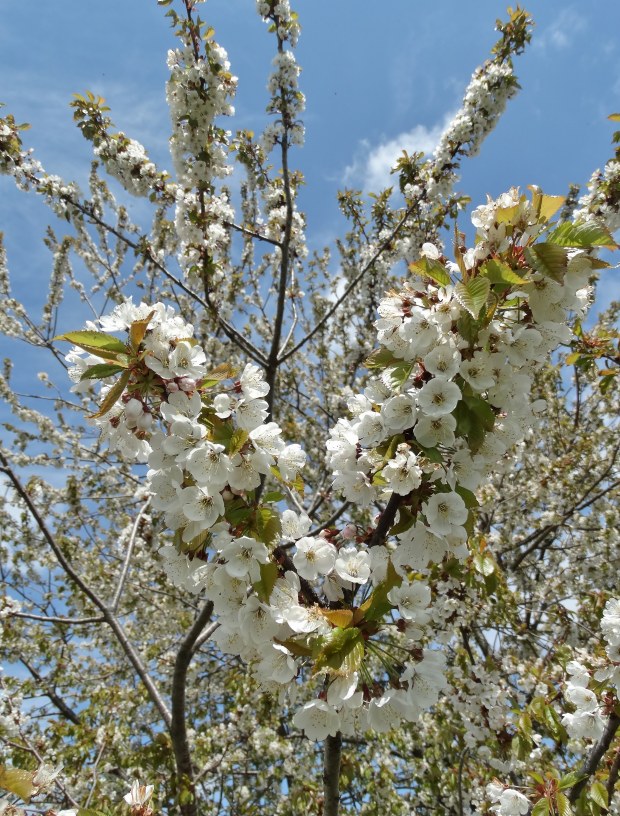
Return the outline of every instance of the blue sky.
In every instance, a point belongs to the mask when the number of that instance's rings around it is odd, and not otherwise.
[[[296,4],[303,27],[297,57],[303,68],[301,86],[307,96],[306,145],[293,159],[307,176],[301,202],[308,215],[308,237],[313,248],[332,241],[344,229],[336,204],[336,190],[344,185],[368,188],[389,178],[385,171],[401,147],[431,150],[450,114],[457,108],[472,71],[486,58],[497,36],[494,19],[505,16],[505,4],[496,0],[423,2],[414,0],[390,0],[381,4],[365,0],[302,0]],[[0,98],[17,119],[33,124],[26,137],[48,171],[85,184],[91,152],[73,124],[68,104],[73,94],[88,89],[105,97],[117,127],[145,144],[154,160],[167,167],[168,120],[164,94],[166,50],[176,43],[164,12],[153,0],[65,0],[55,3],[4,3],[0,45]],[[606,116],[620,108],[620,5],[614,0],[592,0],[588,4],[535,0],[526,6],[537,22],[532,45],[515,66],[523,88],[477,157],[465,163],[458,189],[470,195],[474,205],[515,185],[539,184],[548,193],[563,194],[571,181],[584,185],[593,170],[610,157],[613,126]],[[202,16],[216,28],[216,39],[228,50],[234,72],[239,78],[236,118],[227,126],[259,130],[265,121],[266,84],[274,43],[255,12],[253,0],[211,0],[199,8]],[[0,216],[17,293],[27,287],[31,298],[45,290],[50,258],[41,241],[48,216],[42,203],[13,189],[9,179],[1,179]],[[616,270],[606,274],[601,287],[601,305],[620,295]],[[138,217],[141,205],[133,199],[132,210]]]

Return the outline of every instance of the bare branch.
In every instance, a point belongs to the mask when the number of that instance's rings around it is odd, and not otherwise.
[[[116,591],[114,595],[110,609],[113,613],[117,612],[120,600],[128,574],[131,559],[134,547],[140,522],[144,515],[150,503],[150,496],[144,503],[140,509],[134,522],[127,546],[127,550],[118,583]]]
[[[581,780],[571,788],[568,798],[571,803],[576,802],[589,779],[595,772],[601,760],[609,748],[618,728],[620,725],[620,717],[613,712],[609,718],[604,732],[600,739],[592,748],[588,756],[579,770],[579,774],[584,776]]]

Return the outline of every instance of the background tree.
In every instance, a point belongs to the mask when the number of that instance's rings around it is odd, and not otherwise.
[[[221,379],[253,360],[265,373],[267,408],[290,442],[304,440],[306,492],[295,479],[262,479],[257,494],[277,491],[312,520],[313,531],[376,530],[377,514],[389,518],[385,501],[361,507],[335,490],[323,442],[368,379],[364,364],[376,345],[375,315],[386,290],[397,288],[410,263],[429,285],[442,283],[434,261],[465,198],[453,191],[461,159],[475,153],[517,88],[512,59],[529,43],[529,17],[520,8],[509,14],[490,59],[473,75],[460,111],[444,134],[432,159],[404,154],[397,164],[398,192],[380,191],[368,208],[361,194],[347,190],[339,199],[350,228],[337,246],[338,272],[328,250],[308,258],[297,200],[304,179],[293,167],[294,147],[303,140],[303,101],[293,55],[299,24],[286,3],[258,5],[274,37],[275,69],[270,81],[272,122],[260,137],[223,130],[236,82],[222,50],[190,1],[168,11],[181,45],[169,54],[173,173],[158,169],[136,141],[115,130],[103,100],[91,94],[75,97],[73,118],[96,151],[88,195],[44,170],[22,143],[22,130],[9,113],[0,124],[0,167],[23,188],[39,194],[71,228],[63,237],[50,229],[45,240],[54,258],[49,294],[40,320],[10,292],[6,260],[2,258],[3,333],[49,350],[62,377],[40,376],[48,394],[45,403],[15,393],[8,362],[2,380],[3,397],[13,413],[0,457],[8,489],[2,524],[4,694],[2,732],[8,766],[35,769],[43,762],[65,766],[49,796],[50,806],[111,808],[135,777],[157,785],[157,806],[166,811],[256,813],[334,812],[335,804],[323,800],[323,748],[310,741],[239,660],[211,641],[218,623],[199,583],[187,594],[197,562],[169,561],[166,575],[153,555],[173,538],[145,486],[141,434],[117,435],[114,423],[102,416],[103,439],[83,419],[94,403],[88,378],[70,395],[63,379],[67,365],[54,335],[76,328],[74,304],[95,319],[128,296],[171,303],[193,327],[210,361],[226,363]],[[606,604],[616,590],[617,394],[612,310],[593,331],[579,331],[569,358],[577,369],[572,390],[559,363],[540,372],[535,387],[550,407],[534,433],[521,442],[482,489],[464,570],[445,557],[433,567],[434,614],[443,620],[449,682],[439,702],[416,722],[379,734],[368,731],[342,739],[341,812],[484,812],[494,800],[501,813],[520,812],[522,788],[539,812],[566,812],[565,794],[581,813],[601,813],[613,797],[618,769],[614,744],[618,711],[607,671],[614,660],[614,613]],[[576,245],[613,244],[604,231],[618,227],[618,163],[611,160],[575,213],[569,204],[560,218],[590,221],[592,231]],[[127,190],[153,204],[152,226],[146,231],[133,224],[100,175],[101,166]],[[235,213],[226,180],[233,155],[246,172]],[[338,762],[328,762],[327,794],[337,799]],[[591,668],[599,700],[583,690]],[[581,767],[587,776],[554,779]],[[179,545],[201,555],[194,540]],[[486,790],[496,774],[504,785]],[[331,735],[327,755],[340,748]],[[465,238],[456,233],[456,257]],[[589,714],[589,730],[577,715]]]

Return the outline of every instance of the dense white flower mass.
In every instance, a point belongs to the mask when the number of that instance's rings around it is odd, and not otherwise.
[[[175,535],[174,544],[160,550],[164,568],[174,584],[212,599],[219,625],[215,638],[220,649],[250,662],[261,683],[297,695],[298,686],[315,685],[306,668],[324,683],[325,694],[304,704],[293,720],[311,739],[370,728],[386,732],[402,719],[413,721],[436,701],[446,682],[439,653],[423,647],[442,640],[447,623],[456,613],[455,601],[443,597],[432,568],[448,559],[463,563],[471,556],[467,544],[477,488],[534,423],[541,406],[529,397],[533,371],[562,339],[566,310],[581,311],[591,263],[584,251],[558,249],[564,265],[551,281],[538,269],[535,240],[546,226],[526,197],[513,190],[473,212],[479,240],[466,261],[467,282],[453,282],[437,251],[427,245],[424,256],[440,266],[449,284],[411,279],[380,303],[377,333],[381,345],[368,361],[375,372],[363,393],[348,395],[349,418],[338,419],[325,446],[335,489],[360,508],[375,503],[384,508],[367,531],[349,523],[313,534],[308,516],[278,506],[285,494],[259,500],[265,479],[277,479],[289,492],[302,490],[298,476],[306,460],[299,443],[286,444],[280,426],[269,417],[268,386],[261,368],[249,362],[239,375],[227,369],[213,378],[204,349],[193,339],[193,329],[166,306],[122,303],[98,325],[108,331],[129,332],[129,344],[103,334],[122,371],[126,359],[136,359],[121,388],[105,379],[101,395],[108,395],[94,419],[112,446],[125,456],[148,459],[152,504]],[[573,736],[598,738],[604,725],[597,700],[577,663],[564,697],[577,711],[565,713],[563,722]],[[83,336],[69,356],[77,389],[97,358]],[[515,790],[499,792],[497,813],[522,813],[525,799]],[[616,607],[610,607],[603,624],[612,650],[617,649]],[[281,59],[279,71],[290,70],[289,62]],[[521,262],[526,249],[530,267]]]

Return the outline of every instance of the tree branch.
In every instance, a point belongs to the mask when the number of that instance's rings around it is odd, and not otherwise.
[[[0,451],[1,470],[8,476],[16,491],[28,508],[39,529],[66,575],[102,614],[102,618],[112,629],[121,648],[145,686],[151,699],[160,713],[168,728],[171,723],[171,713],[135,648],[128,638],[121,624],[116,616],[96,593],[85,583],[65,556],[21,482],[13,470],[4,454]]]
[[[342,736],[341,732],[337,732],[335,736],[328,735],[325,741],[324,750],[324,770],[323,774],[324,790],[323,816],[338,816],[340,800],[340,791],[339,784],[342,744]]]
[[[389,530],[393,525],[397,511],[403,497],[399,494],[393,492],[383,512],[380,517],[379,521],[367,544],[369,548],[376,546],[382,545],[385,541]]]
[[[301,348],[318,332],[346,300],[351,292],[357,287],[364,276],[388,247],[402,228],[417,205],[417,201],[415,205],[408,207],[403,216],[386,240],[382,242],[371,258],[362,268],[358,274],[326,313],[318,322],[311,331],[306,334],[292,349],[280,356],[278,362],[281,364],[287,360],[292,356]]]
[[[598,742],[594,745],[585,761],[579,770],[579,774],[585,777],[571,788],[568,798],[571,803],[575,803],[579,797],[583,789],[588,782],[590,777],[595,773],[599,763],[611,744],[612,741],[620,724],[620,717],[613,712],[609,717],[605,730]]]
[[[22,656],[20,659],[22,663],[32,676],[40,685],[45,694],[62,714],[69,720],[75,724],[79,724],[80,720],[78,716],[53,689],[48,684],[46,679],[32,666]]]
[[[116,590],[110,608],[113,613],[117,612],[120,600],[128,574],[131,559],[140,522],[150,503],[150,496],[140,509],[135,519],[129,539],[126,554]]]
[[[203,607],[180,645],[175,662],[172,681],[170,734],[174,751],[178,780],[181,788],[187,785],[193,796],[195,790],[195,773],[192,761],[186,725],[186,691],[187,671],[194,653],[194,645],[211,617],[213,610],[213,604],[210,600]],[[194,798],[192,801],[183,805],[183,813],[187,816],[197,816],[198,812]]]

